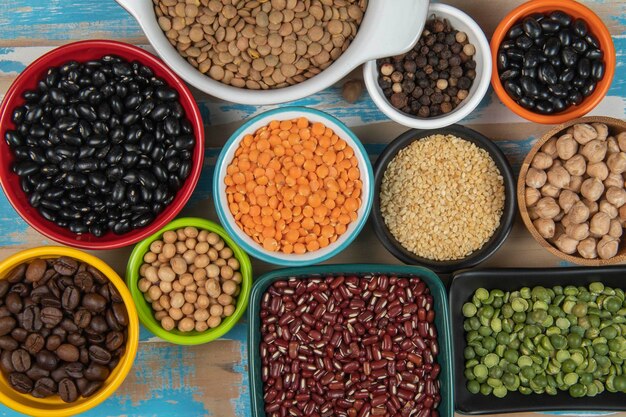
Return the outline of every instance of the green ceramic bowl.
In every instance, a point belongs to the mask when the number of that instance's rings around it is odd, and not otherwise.
[[[451,333],[449,309],[445,287],[439,277],[432,271],[424,267],[412,266],[369,264],[346,264],[344,265],[328,265],[282,269],[267,273],[255,280],[250,297],[250,307],[248,313],[248,320],[249,324],[248,337],[249,375],[250,385],[252,417],[266,417],[264,406],[263,383],[261,377],[261,360],[259,350],[259,346],[262,339],[260,331],[261,325],[260,314],[261,300],[268,287],[276,281],[292,278],[305,279],[312,277],[320,277],[344,275],[354,275],[365,277],[377,274],[394,275],[402,277],[418,277],[426,283],[433,296],[436,315],[435,320],[438,334],[439,352],[437,360],[441,367],[441,371],[439,376],[441,387],[441,402],[438,408],[439,415],[443,417],[452,417],[454,413],[454,399],[453,390],[454,372],[452,364],[452,356]]]
[[[126,272],[126,282],[137,308],[140,322],[151,332],[160,338],[175,344],[184,345],[197,345],[212,341],[226,334],[238,321],[243,315],[248,305],[252,282],[252,269],[250,261],[246,253],[230,238],[222,227],[211,221],[199,218],[180,218],[172,222],[154,234],[137,244],[131,253]],[[154,241],[160,239],[164,232],[183,228],[189,226],[194,227],[212,232],[217,233],[233,251],[235,258],[239,261],[242,280],[240,293],[237,299],[235,313],[223,321],[218,327],[201,332],[192,331],[184,333],[177,330],[167,331],[161,327],[160,323],[154,318],[151,306],[144,298],[138,287],[139,270],[143,262],[144,255],[148,252],[150,244]]]

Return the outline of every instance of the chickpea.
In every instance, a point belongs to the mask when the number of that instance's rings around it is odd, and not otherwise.
[[[162,237],[164,242],[167,244],[167,243],[171,244],[177,241],[177,235],[175,231],[165,231]]]
[[[163,247],[161,252],[165,258],[169,260],[170,259],[175,256],[175,255],[177,251],[176,246],[174,243],[170,242],[171,243],[166,243]]]
[[[220,267],[215,264],[211,264],[206,267],[206,269],[207,277],[212,278],[216,278],[219,276],[220,272]]]
[[[187,264],[183,258],[178,256],[174,257],[170,261],[171,268],[176,274],[181,275],[187,272]]]
[[[197,237],[198,242],[206,242],[209,232],[206,230],[200,230]]]
[[[212,232],[207,235],[207,242],[211,245],[213,246],[214,245],[219,241],[220,241],[220,236],[215,233]]]
[[[240,268],[240,264],[238,260],[234,257],[228,259],[227,264],[230,268],[234,270],[238,270]]]
[[[196,301],[198,308],[205,308],[209,307],[209,298],[205,295],[199,295]]]
[[[174,320],[170,317],[165,317],[159,322],[161,322],[161,326],[162,326],[164,330],[169,331],[173,330],[175,328],[175,324]]]
[[[196,322],[195,325],[195,330],[198,332],[203,332],[207,330],[208,329],[208,325],[205,320],[204,322]]]
[[[181,292],[183,291],[185,287],[178,281],[174,281],[172,285],[172,290],[177,292]]]
[[[150,281],[149,281],[145,278],[143,278],[138,281],[138,286],[139,290],[143,293],[147,292],[151,285],[152,285]]]
[[[237,288],[237,284],[231,280],[227,281],[225,281],[222,285],[222,289],[223,293],[227,294],[232,296],[235,292]]]
[[[219,254],[217,250],[213,248],[210,248],[206,255],[208,255],[211,262],[212,262],[216,261],[219,257]]]
[[[190,318],[186,317],[179,321],[178,326],[179,331],[184,332],[188,332],[194,330],[195,326],[195,322]]]
[[[550,239],[550,238],[554,237],[555,229],[555,222],[551,219],[541,219],[541,218],[534,221],[533,224],[540,235],[546,239]]]
[[[199,233],[197,228],[188,226],[190,227],[185,227],[183,231],[186,237],[192,238],[196,238],[197,237]]]
[[[218,242],[213,245],[213,247],[218,251],[220,251],[224,248],[225,244],[225,243],[221,238]]]
[[[541,151],[547,154],[552,158],[557,158],[558,154],[556,146],[557,138],[553,137],[549,139],[541,146]]]
[[[183,318],[184,316],[180,308],[170,308],[169,311],[169,316],[173,319],[177,321]]]
[[[182,293],[178,292],[174,292],[171,296],[171,301],[170,303],[173,308],[181,308],[185,303],[185,299]]]
[[[597,249],[599,257],[603,259],[609,259],[617,255],[619,248],[619,241],[618,239],[608,235],[604,235],[597,245]]]
[[[221,267],[227,264],[227,263],[224,259],[220,258],[213,263],[217,266],[220,267]]]
[[[159,298],[162,294],[162,292],[158,286],[154,285],[153,285],[149,288],[148,293],[149,297],[153,300],[155,301],[159,299]]]
[[[193,273],[193,278],[195,281],[199,281],[205,279],[206,279],[207,275],[206,269],[202,268],[203,269],[196,269]]]
[[[158,276],[162,281],[173,282],[176,277],[176,273],[168,266],[161,266],[158,271]]]
[[[167,293],[166,294],[172,291],[172,282],[162,281],[159,283],[159,287],[163,293]]]
[[[607,165],[603,162],[598,162],[594,163],[587,164],[587,174],[591,177],[599,179],[600,181],[604,181],[609,175],[609,170]]]
[[[143,260],[144,262],[149,264],[157,260],[157,256],[155,253],[151,252],[147,252],[144,256]]]
[[[202,254],[197,256],[194,262],[194,265],[198,268],[204,268],[208,266],[210,262],[209,256],[205,254]]]
[[[160,321],[164,318],[168,316],[168,313],[165,311],[158,311],[160,312],[156,312],[154,316],[156,320]]]
[[[210,245],[205,241],[201,241],[196,245],[195,249],[196,253],[201,254],[205,254],[209,251],[210,247]]]
[[[561,234],[554,242],[559,250],[567,254],[572,254],[576,251],[579,241],[570,237],[565,234]]]
[[[205,288],[209,297],[216,298],[221,294],[221,289],[219,283],[216,279],[208,279],[206,283]]]
[[[528,169],[526,176],[526,185],[533,188],[540,188],[546,183],[547,179],[547,175],[545,171],[536,169],[532,167]]]
[[[219,304],[215,304],[210,307],[209,312],[211,316],[222,316],[224,308],[224,307]]]
[[[214,328],[218,327],[221,323],[221,318],[218,316],[212,316],[207,320],[207,324],[210,328]]]
[[[156,312],[164,310],[160,303],[157,301],[152,301],[151,305],[153,310]],[[146,301],[150,301],[149,299]]]
[[[619,219],[615,218],[611,220],[608,235],[615,238],[619,238],[622,236],[623,232],[623,228]]]
[[[146,263],[142,264],[139,270],[139,274],[141,277],[145,277],[145,273],[147,269],[152,265],[148,264],[144,264]]]
[[[190,265],[194,264],[194,262],[197,256],[198,256],[196,252],[192,250],[186,250],[182,255],[183,258],[188,265]]]
[[[229,280],[233,277],[234,273],[233,269],[230,266],[226,265],[225,265],[220,268],[220,276],[225,280]]]
[[[196,292],[192,290],[188,291],[185,291],[184,296],[185,301],[192,304],[196,302],[198,296]]]
[[[184,315],[185,314],[187,316],[193,314],[194,308],[193,304],[187,303],[185,303],[181,309]]]
[[[219,251],[219,256],[224,259],[227,260],[233,256],[233,252],[231,248],[227,247],[225,247]]]
[[[185,241],[186,240],[186,236],[183,229],[178,229],[177,231],[176,229],[177,240],[181,241]]]
[[[164,245],[164,242],[160,240],[155,240],[157,241],[153,241],[150,245],[150,251],[157,254],[161,253],[162,250]]]
[[[177,254],[181,254],[185,253],[188,249],[184,242],[180,241],[179,241],[175,243],[176,248],[176,252]]]
[[[243,278],[242,277],[241,273],[237,271],[233,274],[232,281],[238,284],[241,284]]]
[[[197,240],[192,238],[187,238],[184,243],[187,248],[191,250],[193,250],[195,247],[197,243]]]
[[[234,313],[236,306],[231,304],[224,307],[223,314],[224,316],[229,317]]]
[[[170,301],[170,297],[167,295],[161,295],[161,296],[158,301],[161,306],[166,310],[170,308],[171,306]]]
[[[233,303],[233,299],[230,295],[222,293],[217,297],[218,303],[222,305],[223,306],[225,306]]]
[[[195,320],[199,322],[200,321],[204,321],[206,322],[210,316],[209,312],[205,309],[199,309],[195,311],[193,315]]]

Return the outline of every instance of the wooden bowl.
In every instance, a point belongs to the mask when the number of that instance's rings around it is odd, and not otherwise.
[[[576,124],[583,123],[603,123],[608,126],[610,135],[615,136],[620,132],[626,131],[626,121],[609,117],[595,116],[578,118],[556,126],[540,138],[535,144],[526,157],[521,167],[518,179],[517,188],[518,206],[523,220],[526,227],[536,241],[551,253],[561,259],[575,264],[587,266],[604,266],[622,263],[626,261],[626,235],[622,236],[622,240],[617,255],[609,259],[587,259],[580,256],[567,254],[561,251],[541,236],[534,226],[528,212],[525,199],[525,180],[527,172],[534,157],[544,143],[548,141],[552,136],[557,136],[570,127]]]

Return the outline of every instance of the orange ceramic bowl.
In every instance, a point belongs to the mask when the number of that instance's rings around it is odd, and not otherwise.
[[[533,122],[545,124],[559,124],[583,116],[597,106],[609,90],[614,75],[616,63],[615,49],[610,33],[600,18],[591,10],[582,4],[572,0],[532,0],[521,5],[509,13],[498,25],[493,35],[491,42],[492,63],[493,67],[491,83],[497,95],[506,106],[518,115]],[[499,46],[503,42],[508,31],[512,26],[530,14],[550,12],[560,10],[576,18],[581,18],[586,22],[590,32],[597,38],[604,56],[603,60],[605,65],[605,75],[598,83],[594,92],[583,100],[581,104],[569,107],[564,111],[555,114],[547,115],[535,113],[517,104],[506,92],[499,78],[499,72],[497,66],[497,55]]]

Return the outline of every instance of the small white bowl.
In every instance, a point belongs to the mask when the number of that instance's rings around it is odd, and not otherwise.
[[[420,129],[434,129],[449,126],[468,116],[478,105],[487,93],[490,83],[492,68],[492,61],[489,44],[485,35],[479,26],[470,16],[458,9],[444,4],[431,4],[428,11],[428,19],[433,15],[448,20],[453,28],[466,33],[470,42],[475,46],[476,50],[474,57],[476,64],[476,78],[473,83],[467,98],[461,102],[459,106],[449,113],[434,117],[422,118],[402,112],[391,105],[378,84],[378,70],[376,60],[368,61],[364,66],[364,80],[368,91],[372,99],[379,109],[391,119],[405,126]]]
[[[339,120],[328,114],[312,108],[302,107],[284,107],[268,111],[257,116],[248,121],[233,134],[224,146],[217,160],[213,180],[213,198],[220,221],[231,237],[248,253],[254,257],[269,263],[287,266],[303,266],[310,265],[324,261],[338,254],[350,244],[357,236],[367,221],[373,202],[374,184],[372,167],[368,156],[362,144],[350,129]],[[326,247],[299,255],[268,251],[246,234],[237,224],[228,206],[228,202],[224,180],[226,172],[243,137],[254,132],[273,121],[290,120],[305,116],[311,123],[320,122],[331,129],[352,148],[357,159],[362,185],[361,205],[357,213],[359,218],[349,224],[346,231],[337,240]]]
[[[357,34],[348,48],[336,61],[318,75],[298,84],[278,89],[264,90],[252,90],[231,86],[215,80],[202,73],[179,54],[175,47],[171,45],[159,25],[154,10],[153,0],[115,0],[135,18],[158,54],[172,70],[191,85],[206,93],[221,99],[237,103],[252,105],[270,105],[300,99],[321,91],[339,81],[359,65],[367,61],[386,56],[399,54],[408,51],[419,38],[425,22],[428,8],[429,0],[369,0],[367,9]]]

